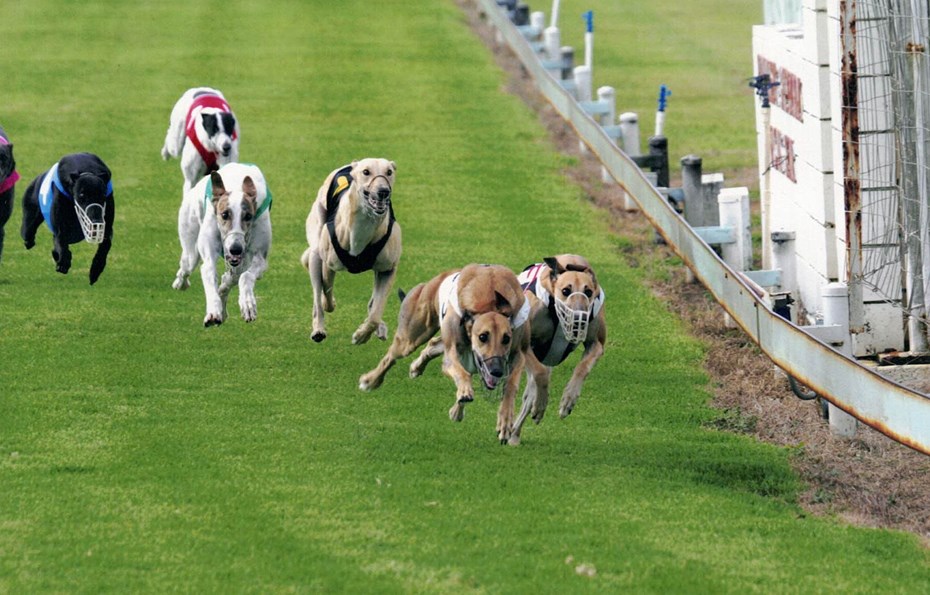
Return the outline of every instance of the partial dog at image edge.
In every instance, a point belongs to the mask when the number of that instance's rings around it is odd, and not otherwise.
[[[58,272],[66,274],[71,267],[72,257],[69,245],[83,240],[98,246],[89,271],[90,284],[94,284],[104,270],[112,243],[115,214],[115,204],[110,170],[98,156],[90,153],[75,153],[63,157],[47,171],[41,174],[30,183],[22,198],[23,216],[21,230],[21,236],[27,249],[34,247],[37,230],[44,221],[53,234],[53,245],[52,256]]]
[[[368,304],[367,317],[353,333],[352,344],[365,343],[374,332],[381,341],[387,338],[387,327],[382,318],[388,295],[393,284],[402,249],[400,225],[395,221],[392,200],[396,171],[395,162],[382,158],[366,158],[351,163],[330,173],[319,190],[306,221],[307,248],[301,257],[301,264],[308,270],[313,290],[313,318],[311,338],[318,343],[327,337],[323,313],[335,310],[333,285],[336,272],[344,270],[354,274],[372,270],[374,275],[373,292]]]
[[[178,216],[178,230],[182,253],[173,288],[183,290],[189,287],[189,276],[202,260],[201,273],[206,300],[206,313],[203,325],[207,327],[222,324],[227,318],[227,299],[232,286],[239,284],[239,305],[242,318],[249,323],[257,318],[257,304],[254,291],[255,282],[265,273],[272,237],[270,213],[272,203],[272,195],[261,170],[256,165],[231,163],[205,177],[185,194]],[[222,259],[226,265],[219,287],[217,287],[217,262]]]
[[[180,157],[185,190],[189,189],[206,175],[225,165],[239,160],[239,122],[222,93],[218,90],[208,87],[196,87],[186,91],[175,104],[172,110],[161,155],[164,160]]]
[[[459,270],[447,271],[413,288],[409,294],[403,295],[395,335],[387,353],[375,368],[360,377],[360,390],[369,391],[380,387],[387,372],[397,360],[407,356],[420,346],[427,343],[410,367],[410,377],[420,376],[430,360],[443,354],[442,370],[456,385],[456,400],[449,412],[450,420],[462,421],[465,404],[474,400],[473,375],[478,374],[486,390],[495,390],[502,381],[504,386],[498,413],[496,430],[501,443],[519,444],[519,436],[513,433],[515,396],[525,367],[531,375],[540,375],[546,373],[530,348],[530,304],[513,272],[504,266],[471,264]]]
[[[531,305],[531,342],[533,353],[543,366],[544,372],[541,376],[528,375],[520,412],[514,425],[514,434],[518,440],[525,419],[529,414],[537,424],[542,421],[547,406],[551,369],[562,363],[580,345],[584,346],[583,354],[563,392],[559,410],[560,417],[564,418],[572,412],[579,397],[585,380],[604,352],[607,333],[604,305],[605,295],[590,264],[584,257],[571,254],[562,254],[529,266],[517,277]]]
[[[1,125],[0,128],[0,263],[2,258],[5,235],[4,227],[12,214],[16,182],[21,178],[16,169],[16,164],[13,152],[13,146]]]

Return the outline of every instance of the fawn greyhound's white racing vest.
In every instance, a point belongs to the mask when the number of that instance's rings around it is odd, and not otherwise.
[[[457,315],[462,316],[463,312],[460,306],[458,298],[458,283],[461,272],[457,272],[443,279],[437,295],[440,308],[440,321],[444,318],[447,311],[450,307]],[[524,305],[510,318],[511,328],[516,329],[526,323],[529,318],[530,310],[529,300],[524,299]],[[464,368],[471,373],[476,373],[476,366],[473,358],[468,357],[462,353],[461,362]]]

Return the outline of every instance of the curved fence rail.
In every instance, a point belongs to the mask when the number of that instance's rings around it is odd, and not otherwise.
[[[534,79],[539,90],[598,158],[609,173],[637,204],[645,215],[733,319],[777,365],[815,391],[831,403],[871,427],[897,441],[923,453],[930,454],[930,398],[885,378],[832,348],[773,312],[739,275],[722,261],[715,252],[669,204],[652,185],[638,166],[620,150],[604,130],[544,67],[535,51],[494,0],[473,0]]]

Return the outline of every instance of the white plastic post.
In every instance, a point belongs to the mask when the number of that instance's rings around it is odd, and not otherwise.
[[[574,75],[577,97],[578,102],[585,101],[591,101],[592,97],[592,86],[591,69],[583,65],[575,67],[574,71]]]
[[[849,299],[847,286],[843,283],[829,283],[823,287],[821,295],[823,305],[824,325],[840,325],[846,330],[843,334],[845,339],[839,351],[848,357],[852,357],[852,347],[851,336],[849,332]],[[830,429],[833,434],[849,438],[855,436],[857,427],[857,420],[844,411],[836,407],[832,403],[828,403]]]
[[[640,133],[637,114],[633,112],[626,112],[621,114],[619,118],[621,133],[621,148],[628,156],[642,156],[640,138]]]
[[[533,11],[530,15],[530,26],[542,33],[545,28],[545,16],[544,12],[540,11]]]
[[[620,147],[628,156],[637,156],[641,155],[639,124],[638,123],[638,115],[633,112],[626,112],[620,115],[619,119],[621,135],[619,141]],[[623,208],[627,211],[638,211],[638,206],[629,195],[624,192],[623,201]]]
[[[558,28],[553,26],[545,28],[544,35],[544,47],[546,57],[550,60],[561,60],[561,51],[560,32]]]
[[[559,12],[560,0],[553,0],[551,16],[550,27],[557,27],[558,21]]]
[[[721,249],[722,259],[733,269],[739,271],[746,271],[751,269],[752,263],[752,255],[749,190],[745,187],[721,189],[717,199],[719,208],[719,226],[735,228],[736,242],[732,244],[722,244]]]

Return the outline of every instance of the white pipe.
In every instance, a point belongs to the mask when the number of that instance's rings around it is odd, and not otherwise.
[[[586,32],[584,37],[585,45],[585,66],[587,66],[589,70],[593,68],[593,32]]]
[[[552,11],[551,16],[550,27],[556,27],[558,22],[559,10],[560,0],[553,0]]]
[[[837,350],[848,357],[852,357],[851,336],[849,332],[849,299],[847,286],[843,283],[829,283],[823,287],[821,294],[822,300],[825,326],[838,325],[844,329],[843,336],[845,342]],[[831,432],[837,435],[848,437],[852,437],[856,435],[857,420],[847,413],[828,402],[829,421]]]

